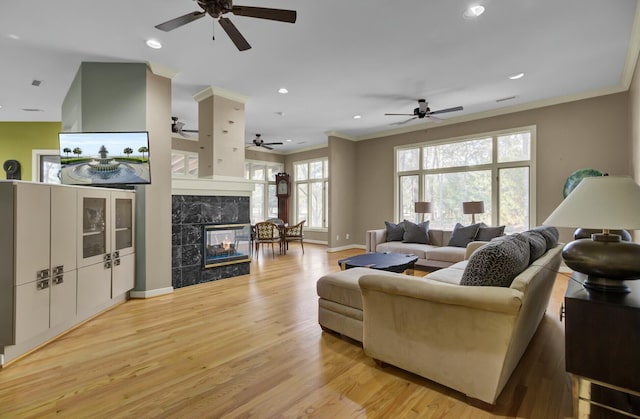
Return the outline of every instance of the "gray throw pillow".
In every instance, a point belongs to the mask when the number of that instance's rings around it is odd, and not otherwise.
[[[403,223],[401,222],[397,224],[385,221],[386,229],[386,242],[395,241],[403,241],[404,230]]]
[[[527,239],[517,234],[502,237],[489,242],[474,252],[469,260],[461,278],[460,285],[475,286],[494,286],[509,287],[516,276],[527,268],[529,264],[529,245]]]
[[[474,224],[467,226],[457,223],[455,226],[450,239],[447,246],[460,247],[466,247],[468,243],[469,243],[475,239],[477,232],[479,228],[479,224]]]
[[[504,235],[505,226],[490,227],[483,223],[480,224],[478,231],[474,240],[477,241],[490,241],[495,238]]]
[[[546,241],[542,234],[536,231],[526,231],[520,234],[525,237],[526,237],[529,243],[530,253],[530,264],[541,256],[546,252]]]
[[[546,243],[546,251],[554,247],[558,244],[559,234],[557,228],[550,226],[538,226],[530,231],[536,231],[540,233],[545,239]]]
[[[404,228],[403,242],[412,243],[430,244],[428,231],[429,227],[429,220],[419,224],[416,224],[407,220],[403,220]]]

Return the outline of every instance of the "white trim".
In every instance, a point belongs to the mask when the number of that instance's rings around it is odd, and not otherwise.
[[[210,86],[195,94],[193,97],[198,103],[210,97],[214,96],[218,96],[226,98],[244,104],[248,101],[248,97],[225,89],[218,87]]]
[[[356,244],[351,244],[353,245],[348,245],[337,247],[328,248],[327,251],[329,253],[337,252],[345,250],[355,249],[359,249],[366,250],[366,247],[362,245]]]
[[[170,79],[173,79],[178,73],[178,72],[169,67],[163,65],[158,63],[152,62],[147,62],[147,66],[153,74]]]
[[[130,298],[133,299],[151,298],[154,297],[169,294],[174,291],[174,287],[167,287],[163,288],[156,289],[143,291],[130,291]]]
[[[31,178],[32,182],[40,182],[40,156],[45,155],[52,155],[59,156],[61,150],[57,149],[32,149],[32,169]]]

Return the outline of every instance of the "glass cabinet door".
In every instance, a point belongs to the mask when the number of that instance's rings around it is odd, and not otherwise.
[[[115,250],[120,250],[133,247],[133,201],[129,198],[125,199],[119,198],[115,198]]]
[[[82,206],[83,226],[82,254],[84,259],[90,258],[107,252],[106,230],[106,214],[107,198],[84,197]]]

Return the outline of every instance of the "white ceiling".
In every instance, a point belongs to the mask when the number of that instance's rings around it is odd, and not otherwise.
[[[172,111],[188,129],[197,129],[197,105],[192,95],[212,85],[248,97],[246,105],[246,142],[260,132],[265,141],[292,140],[277,149],[284,153],[327,145],[327,132],[336,132],[354,139],[372,138],[383,132],[423,128],[435,123],[417,119],[401,126],[389,124],[407,119],[383,113],[412,113],[418,98],[426,98],[432,110],[463,105],[464,111],[441,115],[448,124],[485,115],[627,89],[638,51],[636,0],[603,1],[599,0],[477,0],[487,11],[475,20],[463,18],[463,13],[473,0],[302,0],[237,0],[238,5],[268,7],[297,10],[297,23],[291,24],[226,14],[254,48],[239,53],[217,22],[212,42],[213,19],[208,16],[170,32],[159,31],[153,26],[178,16],[200,9],[194,0],[1,0],[0,13],[0,121],[60,121],[61,105],[81,61],[129,62],[153,62],[174,70]],[[155,51],[144,44],[149,37],[161,41],[164,48]],[[521,80],[509,80],[509,74],[525,72]],[[290,93],[283,96],[276,91],[285,86]],[[30,85],[33,79],[42,80],[40,87]],[[513,96],[517,98],[500,103],[495,100]],[[23,108],[34,108],[42,111],[28,112]]]

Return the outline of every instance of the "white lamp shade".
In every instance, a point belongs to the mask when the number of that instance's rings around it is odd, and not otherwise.
[[[485,212],[484,207],[484,202],[482,201],[469,201],[467,202],[463,202],[463,213],[466,214],[480,214]]]
[[[415,202],[414,207],[414,211],[417,213],[431,213],[431,202]]]
[[[629,177],[607,176],[589,177],[582,179],[578,186],[571,192],[542,224],[558,227],[578,227],[596,229],[640,229],[640,187]]]

